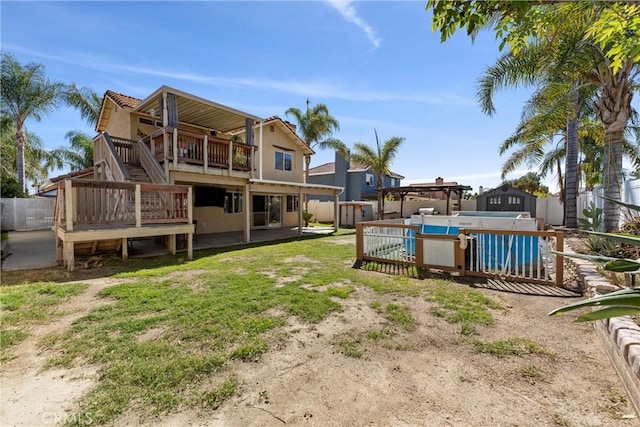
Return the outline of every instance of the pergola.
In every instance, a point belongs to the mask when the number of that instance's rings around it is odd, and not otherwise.
[[[450,215],[450,198],[452,193],[458,194],[458,200],[461,200],[463,192],[472,190],[472,186],[445,183],[443,184],[417,184],[409,186],[395,187],[389,187],[382,190],[383,194],[390,193],[399,195],[401,202],[401,210],[400,214],[403,218],[403,206],[405,197],[410,193],[416,193],[419,195],[429,192],[443,192],[446,196],[446,215]]]

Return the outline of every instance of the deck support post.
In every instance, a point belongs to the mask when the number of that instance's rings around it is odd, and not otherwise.
[[[173,167],[175,171],[177,169],[178,157],[179,156],[178,149],[178,129],[174,127],[173,132],[172,144],[173,148]]]
[[[252,201],[250,198],[250,185],[246,184],[244,188],[243,197],[244,203],[244,207],[243,205],[245,215],[244,232],[244,242],[248,243],[250,240],[251,215],[252,205]]]
[[[176,234],[172,234],[168,236],[168,244],[171,255],[176,255],[176,248],[177,236]]]
[[[364,240],[363,229],[364,227],[363,223],[355,223],[356,231],[356,258],[359,262],[364,260]]]
[[[563,278],[564,258],[562,255],[556,255],[556,280],[555,284],[560,287],[563,285],[564,277]],[[556,252],[564,252],[564,232],[556,232]]]
[[[303,219],[302,202],[303,192],[302,194],[302,189],[300,186],[298,194],[298,236],[302,236]]]
[[[64,263],[68,271],[73,271],[75,267],[74,250],[74,242],[64,241],[63,245],[64,257]]]
[[[339,214],[339,193],[335,192],[337,193],[334,193],[334,231],[337,232],[339,227],[339,219],[340,221]]]
[[[63,244],[63,240],[57,237],[56,238],[56,258],[58,262],[63,261],[64,261]]]
[[[128,240],[126,237],[122,239],[122,259],[127,260],[128,258]]]

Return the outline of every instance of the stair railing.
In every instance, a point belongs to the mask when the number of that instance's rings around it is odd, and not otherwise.
[[[139,160],[142,167],[150,178],[152,183],[161,184],[166,184],[167,181],[164,169],[160,165],[145,142],[142,140],[137,141],[138,148]]]

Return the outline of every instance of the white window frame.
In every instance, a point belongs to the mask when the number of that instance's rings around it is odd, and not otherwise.
[[[274,169],[289,172],[293,171],[293,163],[294,159],[293,157],[293,153],[283,151],[275,150],[275,158]],[[282,160],[281,163],[281,167],[278,167],[278,156],[280,155]],[[289,161],[287,169],[287,167],[287,157]]]
[[[365,178],[365,182],[367,186],[373,186],[374,180],[374,174],[366,173]]]

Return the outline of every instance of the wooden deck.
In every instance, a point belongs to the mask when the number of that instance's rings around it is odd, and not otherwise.
[[[177,235],[185,235],[188,257],[192,260],[194,226],[192,222],[192,192],[190,187],[169,185],[139,184],[120,182],[81,180],[65,180],[59,184],[55,218],[55,226],[57,257],[71,271],[75,266],[76,245],[80,247],[89,245],[94,251],[100,245],[112,246],[116,250],[121,250],[123,258],[128,258],[128,239],[161,236],[168,236],[167,245],[170,253],[176,254]]]

